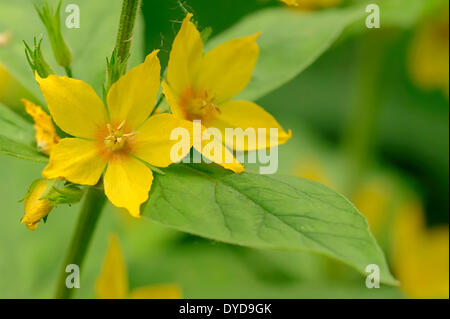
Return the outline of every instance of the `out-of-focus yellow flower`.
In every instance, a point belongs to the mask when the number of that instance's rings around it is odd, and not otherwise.
[[[394,229],[393,260],[396,276],[400,280],[402,288],[407,295],[413,298],[449,298],[449,227],[440,227],[429,230],[425,227],[422,207],[420,203],[413,202],[402,205],[399,210]]]
[[[149,117],[153,109],[160,85],[160,65],[156,50],[147,56],[145,62],[130,70],[116,82],[112,86],[107,95],[107,111],[102,101],[88,84],[82,81],[53,75],[44,78],[36,77],[53,119],[58,127],[76,138],[63,138],[51,150],[49,163],[42,173],[44,177],[50,179],[63,178],[75,184],[96,185],[105,170],[104,181],[105,194],[115,206],[126,208],[133,217],[140,217],[140,205],[147,200],[153,179],[152,171],[144,162],[157,167],[166,167],[184,157],[187,154],[178,154],[180,159],[171,157],[171,149],[178,142],[169,138],[173,129],[182,128],[192,132],[192,123],[177,118],[169,114],[161,114]]]
[[[313,10],[325,8],[332,7],[339,5],[342,1],[343,0],[280,0],[289,6],[297,8],[301,10]]]
[[[46,192],[53,183],[52,181],[42,179],[34,182],[30,187],[24,199],[24,206],[25,214],[23,218],[21,219],[21,223],[25,223],[27,228],[30,230],[35,230],[38,226],[39,222],[48,215],[53,208],[54,207],[51,201],[41,198]]]
[[[167,76],[167,82],[162,83],[163,91],[173,114],[177,117],[191,121],[197,120],[201,121],[203,131],[209,128],[217,128],[225,139],[223,143],[231,149],[240,150],[248,150],[265,149],[270,145],[274,146],[285,143],[291,136],[290,132],[286,133],[274,118],[259,106],[251,102],[242,100],[230,100],[245,88],[250,80],[259,55],[259,48],[256,41],[259,34],[232,40],[222,44],[203,55],[203,43],[200,33],[191,21],[192,14],[188,14],[182,24],[181,28],[174,41],[170,55]],[[227,128],[240,128],[244,130],[252,127],[257,133],[259,128],[266,128],[266,145],[248,145],[247,138],[243,144],[235,142],[233,138],[224,133]],[[227,163],[225,158],[232,158],[226,147],[219,147],[223,154],[211,154],[203,149],[199,149],[194,145],[197,150],[212,161],[226,168],[238,173],[244,170],[243,166],[234,159],[233,163]],[[278,140],[270,141],[270,128],[278,128]]]
[[[5,65],[0,62],[0,102],[9,107],[23,114],[23,105],[19,100],[24,97],[31,98],[31,95],[16,79],[7,69]]]
[[[0,33],[0,47],[5,46],[9,44],[12,37],[12,36],[11,32],[7,32],[9,31]]]
[[[363,184],[356,192],[353,202],[355,205],[363,214],[367,219],[371,229],[375,234],[379,234],[382,230],[388,216],[388,212],[390,211],[393,199],[391,195],[392,191],[389,184],[379,179],[373,179],[375,180],[370,180]]]
[[[12,81],[12,77],[9,72],[5,69],[3,65],[0,62],[0,102],[4,101],[8,94],[9,90],[10,82]]]
[[[409,68],[413,81],[420,87],[427,90],[438,89],[442,90],[448,97],[449,91],[449,13],[447,7],[444,11],[443,16],[436,20],[428,21],[418,27],[411,46],[409,57]]]
[[[123,257],[117,236],[111,234],[108,249],[100,276],[98,277],[96,285],[96,293],[98,298],[103,299],[177,299],[181,298],[181,290],[179,286],[173,284],[148,286],[135,289],[130,292],[126,266]]]
[[[333,187],[333,184],[326,169],[319,159],[315,156],[311,156],[296,166],[294,174],[299,177],[309,179],[330,187]]]
[[[22,99],[23,104],[24,102],[26,112],[32,117],[34,122],[35,122],[34,127],[36,131],[35,137],[37,145],[38,151],[43,153],[49,155],[53,146],[57,144],[59,140],[59,136],[57,134],[54,126],[50,116],[42,110],[42,108],[29,101],[25,99]]]

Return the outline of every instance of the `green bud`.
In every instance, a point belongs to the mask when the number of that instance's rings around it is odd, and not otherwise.
[[[82,189],[75,185],[67,182],[64,186],[57,186],[56,182],[52,187],[48,189],[48,191],[42,195],[41,200],[47,200],[53,203],[53,205],[67,204],[69,205],[78,203],[82,199],[84,192]]]
[[[38,42],[35,36],[34,39],[34,45],[32,49],[24,40],[26,58],[29,64],[33,71],[38,73],[41,78],[45,78],[54,73],[46,61],[42,53],[41,48],[42,38]]]
[[[115,49],[112,54],[110,59],[106,58],[107,64],[107,78],[106,83],[104,87],[104,96],[106,96],[108,92],[111,87],[126,71],[127,64],[129,55],[122,59],[120,57],[116,49]]]
[[[60,1],[55,11],[50,6],[46,0],[42,6],[35,5],[36,10],[41,20],[45,26],[47,31],[54,54],[56,60],[59,65],[63,67],[67,70],[70,69],[71,64],[72,60],[72,53],[64,39],[61,30],[60,15],[60,11],[62,2]]]

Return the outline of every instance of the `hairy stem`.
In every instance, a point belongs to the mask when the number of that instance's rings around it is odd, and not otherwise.
[[[115,46],[111,58],[107,60],[107,77],[104,89],[104,98],[105,98],[109,90],[114,83],[126,72],[128,59],[130,54],[131,43],[133,38],[134,27],[138,9],[140,5],[140,0],[124,0],[123,2],[118,32]]]
[[[140,0],[124,0],[123,2],[119,28],[117,37],[116,42],[115,50],[119,58],[123,61],[127,59],[129,55],[135,22],[138,9],[140,5]]]

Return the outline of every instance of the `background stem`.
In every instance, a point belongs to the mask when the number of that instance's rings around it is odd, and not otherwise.
[[[358,53],[359,74],[357,78],[357,93],[347,125],[347,130],[344,135],[343,143],[344,151],[347,161],[346,175],[344,187],[344,192],[349,198],[353,198],[359,186],[372,157],[372,153],[377,139],[376,133],[378,120],[383,98],[381,90],[382,84],[382,67],[385,57],[386,48],[389,38],[384,33],[369,33],[363,41]]]
[[[61,299],[70,299],[75,289],[68,289],[66,286],[66,280],[67,274],[65,270],[68,264],[75,264],[79,266],[80,270],[89,247],[90,242],[99,218],[103,209],[106,199],[103,190],[97,187],[90,187],[87,192],[80,214],[77,226],[73,235],[70,248],[69,249],[59,277],[56,294],[56,298]]]

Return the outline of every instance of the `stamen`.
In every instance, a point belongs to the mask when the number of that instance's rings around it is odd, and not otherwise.
[[[112,152],[120,151],[121,150],[126,146],[127,139],[134,136],[137,133],[133,132],[123,134],[123,129],[125,125],[125,121],[122,121],[115,129],[110,123],[106,124],[108,132],[108,135],[105,137],[104,142],[105,146]]]
[[[117,128],[117,130],[121,130],[123,127],[125,123],[125,121],[122,121]]]

